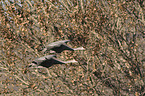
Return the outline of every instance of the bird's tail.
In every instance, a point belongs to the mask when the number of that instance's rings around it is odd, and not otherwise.
[[[32,63],[27,66],[28,67],[33,67],[37,65],[33,63]]]
[[[49,50],[46,48],[45,47],[42,51],[42,53],[44,53]],[[57,53],[55,51],[51,50],[48,51],[51,53]]]
[[[85,50],[85,48],[81,47],[77,47],[79,48],[74,48],[74,50]]]
[[[32,63],[30,64],[26,67],[31,68],[45,68],[42,66],[37,66],[36,64]]]
[[[45,53],[47,50],[47,48],[44,48],[42,51],[42,53]]]
[[[65,61],[65,63],[79,63],[77,61],[73,59],[74,60]]]

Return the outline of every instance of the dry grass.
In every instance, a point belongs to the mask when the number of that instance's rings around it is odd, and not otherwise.
[[[145,19],[145,2],[142,0],[129,1],[121,0],[117,1],[113,0],[109,1],[93,0],[56,0],[42,0],[42,2],[31,0],[33,1],[26,0],[19,2],[12,2],[8,0],[8,3],[2,0],[0,8],[0,25],[0,63],[0,95],[16,95],[14,96],[22,95],[26,96],[31,95],[42,95],[46,96],[51,95],[88,95],[86,96],[95,95],[100,95],[113,96],[126,95],[124,96],[132,95],[134,96],[145,95],[145,56]],[[58,57],[63,60],[69,60],[74,58],[80,63],[76,64],[56,65],[46,69],[27,68],[27,65],[33,61],[37,57],[45,56],[40,51],[48,43],[59,40],[64,40],[69,39],[73,42],[69,42],[69,46],[76,47],[82,46],[86,48],[86,51],[66,52],[61,53]]]

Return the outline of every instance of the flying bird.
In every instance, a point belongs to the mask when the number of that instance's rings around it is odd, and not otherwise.
[[[76,48],[72,48],[66,45],[67,42],[70,42],[70,40],[61,40],[63,41],[58,41],[51,43],[46,46],[47,47],[42,50],[43,53],[49,50],[50,50],[51,53],[56,53],[54,52],[59,53],[60,53],[65,50],[69,50],[73,51],[78,50],[85,50],[85,48],[81,47]],[[52,50],[52,51],[51,52],[51,50]]]
[[[56,56],[54,55],[46,55],[48,56],[41,57],[33,61],[32,62],[29,66],[30,67],[34,66],[33,67],[36,65],[41,68],[41,67],[45,67],[48,68],[53,65],[57,64],[61,64],[72,63],[77,63],[77,61],[73,59],[74,60],[67,61],[63,61],[56,59]]]

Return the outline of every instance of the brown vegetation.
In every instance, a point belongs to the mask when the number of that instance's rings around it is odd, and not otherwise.
[[[0,45],[0,95],[22,95],[26,96],[31,95],[42,95],[46,96],[51,95],[89,95],[104,95],[108,96],[131,95],[136,96],[145,95],[145,50],[145,1],[141,0],[112,0],[110,1],[92,0],[35,0],[31,1],[27,0],[23,0],[19,2],[6,1],[2,0],[0,8]],[[35,58],[44,56],[40,50],[47,44],[59,40],[66,40],[71,39],[69,46],[76,47],[82,46],[87,49],[84,51],[80,51],[70,52],[66,51],[61,53],[58,57],[62,60],[69,60],[74,58],[80,63],[76,64],[55,65],[49,68],[38,69],[32,68],[27,68],[27,65],[31,63]]]

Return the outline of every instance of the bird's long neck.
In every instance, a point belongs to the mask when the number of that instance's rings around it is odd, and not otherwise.
[[[77,47],[79,48],[74,48],[74,50],[85,50],[85,48],[81,47]]]
[[[65,63],[77,63],[77,61],[75,60],[68,60],[70,61],[65,61]]]

